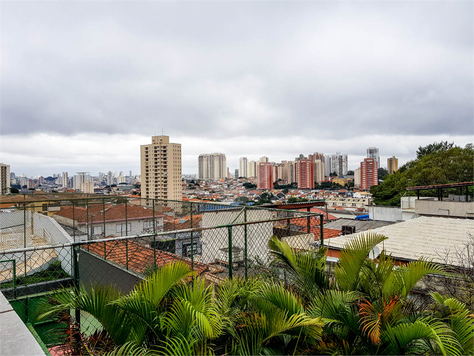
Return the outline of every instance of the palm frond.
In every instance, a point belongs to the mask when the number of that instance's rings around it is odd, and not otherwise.
[[[343,290],[349,291],[350,290],[357,290],[361,269],[370,251],[381,242],[387,239],[385,236],[373,233],[366,233],[351,240],[345,245],[339,256],[339,263],[335,269],[335,275],[338,286]]]
[[[282,267],[289,275],[290,282],[294,284],[307,299],[311,299],[314,294],[318,291],[327,289],[329,286],[329,280],[325,273],[326,258],[324,249],[317,250],[303,251],[299,252],[290,247],[288,243],[281,241],[275,235],[269,242],[270,253],[273,257],[272,265]]]
[[[394,271],[394,281],[389,285],[387,282],[387,286],[392,286],[391,290],[392,294],[397,294],[403,297],[406,297],[420,280],[425,276],[429,274],[444,274],[445,270],[442,266],[429,261],[423,260],[419,260],[408,263],[406,266],[401,266]]]

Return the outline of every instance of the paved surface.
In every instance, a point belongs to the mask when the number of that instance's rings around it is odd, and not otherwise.
[[[36,340],[5,298],[1,292],[0,295],[0,355],[45,355],[45,354]]]

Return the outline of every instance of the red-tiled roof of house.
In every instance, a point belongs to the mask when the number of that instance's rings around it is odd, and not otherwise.
[[[191,260],[171,253],[146,247],[135,241],[127,240],[120,240],[118,241],[111,241],[89,244],[88,250],[104,258],[105,254],[106,259],[122,266],[126,267],[128,262],[128,268],[139,273],[143,273],[147,267],[152,266],[155,260],[158,267],[162,266],[169,263],[177,261],[183,261],[191,267]],[[194,261],[194,270],[199,275],[208,270],[208,266]]]
[[[339,229],[335,229],[323,228],[323,235],[324,239],[333,238],[341,235],[343,230]],[[302,228],[301,232],[307,232],[307,220],[306,216],[301,218],[296,218],[290,219],[290,224],[296,225]],[[319,240],[320,236],[320,225],[316,224],[316,220],[310,222],[310,233],[314,234],[315,240]]]
[[[165,216],[157,212],[153,213],[154,210],[135,205],[129,205],[121,204],[113,205],[109,204],[105,206],[105,222],[117,221],[134,220],[155,218],[161,218]],[[95,222],[100,222],[104,221],[104,214],[103,205],[99,204],[95,205],[90,205],[88,209],[81,206],[69,206],[61,207],[60,211],[54,215],[56,215],[75,220],[80,224]]]
[[[177,230],[190,229],[191,227],[191,220],[190,216],[187,216],[183,217],[174,219],[171,221],[165,221],[164,226],[164,231],[172,231]],[[202,215],[194,215],[193,218],[193,222],[192,227],[195,228],[200,226],[200,223],[202,219]]]

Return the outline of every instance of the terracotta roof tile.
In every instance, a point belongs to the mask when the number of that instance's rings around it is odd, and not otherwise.
[[[335,229],[323,228],[323,234],[324,239],[332,238],[340,236],[342,234],[342,230],[340,229]],[[303,232],[307,231],[307,218],[303,217],[301,218],[296,218],[290,219],[290,224],[296,225],[300,227],[301,227]],[[320,238],[320,228],[319,224],[314,224],[314,222],[310,221],[310,233],[314,234],[315,240],[319,240]]]
[[[154,249],[144,246],[135,241],[127,240],[121,240],[117,241],[111,241],[96,243],[92,243],[88,246],[88,250],[102,257],[106,256],[106,259],[123,266],[127,266],[127,249],[128,251],[128,268],[142,274],[148,266],[153,265],[154,257],[156,252],[156,265],[161,266],[176,261],[182,261],[191,266],[191,260],[171,253],[159,250],[154,251]],[[194,261],[194,270],[199,275],[207,270],[208,266]],[[87,246],[83,248],[87,249]]]
[[[140,219],[153,218],[153,210],[145,208],[140,206],[132,205],[119,204],[115,205],[109,204],[105,204],[105,221],[123,221],[127,218],[129,220],[135,220]],[[100,222],[104,221],[104,207],[101,203],[96,205],[90,205],[88,209],[81,206],[67,206],[61,207],[60,211],[55,214],[66,218],[73,219],[79,223],[94,222]],[[164,215],[155,211],[155,218],[165,217]]]

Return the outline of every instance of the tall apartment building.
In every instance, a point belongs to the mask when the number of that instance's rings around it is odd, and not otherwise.
[[[247,157],[241,157],[239,160],[239,176],[247,178],[248,176],[248,161]]]
[[[377,164],[377,167],[380,168],[380,160],[379,149],[375,147],[369,147],[367,150],[367,158],[374,158]]]
[[[315,182],[321,183],[321,182],[325,180],[325,171],[324,154],[322,153],[315,152],[315,153],[308,155],[308,159],[312,160],[315,165]]]
[[[257,177],[257,162],[255,161],[252,161],[248,162],[248,171],[247,169],[248,177],[246,178],[251,177]]]
[[[10,166],[6,164],[0,163],[0,194],[2,195],[10,193],[11,184],[10,177]]]
[[[228,175],[226,163],[226,156],[221,153],[213,153],[209,154],[203,154],[199,155],[198,160],[198,178],[205,180],[218,180],[228,178]]]
[[[311,159],[300,159],[295,163],[296,169],[296,179],[298,186],[298,188],[303,189],[314,189],[315,185],[315,173],[314,169],[315,165]]]
[[[89,182],[91,178],[89,174],[86,174],[90,172],[77,172],[77,174],[73,176],[73,189],[80,191],[82,191],[82,184],[86,182]]]
[[[68,186],[68,180],[69,182],[68,176],[68,172],[62,172],[61,182],[62,186],[63,187],[67,188]]]
[[[169,142],[169,136],[164,136],[152,136],[152,144],[140,145],[141,157],[141,194],[142,198],[178,200],[182,200],[182,161],[181,144]]]
[[[320,183],[324,181],[325,180],[324,167],[324,162],[319,159],[318,159],[314,161],[315,178],[315,182]]]
[[[361,186],[361,171],[360,167],[354,170],[354,188],[360,188]]]
[[[265,156],[263,156],[259,159],[259,163],[264,162],[269,162],[269,158]]]
[[[274,181],[273,176],[273,164],[269,162],[261,162],[258,164],[257,183],[257,188],[260,189],[273,189],[273,185]]]
[[[361,162],[360,172],[361,176],[361,189],[370,189],[371,186],[378,185],[378,168],[377,161],[373,158],[365,158],[363,162]]]
[[[347,174],[348,168],[348,155],[337,152],[336,154],[328,155],[324,156],[325,171],[325,175],[328,176],[335,172],[339,176],[343,176]]]
[[[398,160],[395,156],[391,156],[393,157],[387,159],[387,166],[388,174],[391,174],[397,171],[398,171]]]

